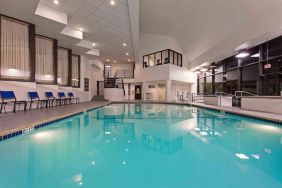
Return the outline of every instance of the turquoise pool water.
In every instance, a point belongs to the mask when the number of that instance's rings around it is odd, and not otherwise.
[[[268,123],[232,115],[227,115],[212,111],[187,106],[152,104],[113,104],[56,123],[52,125],[21,136],[0,142],[0,188],[74,188],[78,187],[97,188],[198,188],[204,187],[215,188],[282,188],[282,128]]]

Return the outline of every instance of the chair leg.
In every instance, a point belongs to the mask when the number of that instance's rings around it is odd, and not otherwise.
[[[38,99],[37,104],[37,110],[39,107],[40,101]]]
[[[32,105],[33,101],[30,101],[30,104],[29,109],[33,108],[32,107]]]
[[[17,112],[16,111],[16,103],[14,101],[13,113]]]

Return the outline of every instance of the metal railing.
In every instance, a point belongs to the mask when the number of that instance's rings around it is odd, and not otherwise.
[[[235,91],[235,97],[238,98],[242,98],[244,96],[255,96],[257,95],[249,92],[243,91]]]
[[[134,70],[116,70],[115,74],[115,78],[134,78],[134,74],[133,73]]]
[[[105,78],[104,81],[104,88],[119,88],[123,89],[123,92],[125,96],[125,92],[123,80],[122,78]]]

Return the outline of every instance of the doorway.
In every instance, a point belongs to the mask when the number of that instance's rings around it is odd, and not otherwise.
[[[104,81],[97,81],[97,96],[104,95]]]
[[[142,98],[142,85],[135,85],[135,100],[141,100]]]

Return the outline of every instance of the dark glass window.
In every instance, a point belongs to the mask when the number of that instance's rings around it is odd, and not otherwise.
[[[279,76],[278,74],[276,75],[268,75],[264,76],[263,81],[263,95],[270,96],[280,95],[280,90],[281,92],[280,87],[281,81],[279,80]]]
[[[249,50],[248,51],[248,52],[250,55],[244,58],[240,58],[239,61],[241,66],[247,65],[253,63],[258,62],[259,60],[260,53],[259,52],[259,47],[255,47]]]
[[[181,54],[178,54],[178,66],[182,66],[182,58]]]
[[[225,92],[231,94],[235,94],[235,91],[239,90],[238,89],[238,78],[239,80],[238,70],[236,69],[237,70],[233,70],[226,72],[226,77],[225,88]]]
[[[223,88],[223,82],[224,84],[223,77],[223,73],[218,73],[220,74],[215,74],[215,92],[223,92],[224,91]]]
[[[268,56],[271,57],[281,56],[282,54],[282,36],[277,38],[276,38],[272,40],[268,41]]]
[[[230,57],[224,60],[225,65],[226,69],[227,70],[238,67],[238,60],[235,56],[231,56],[233,57]]]
[[[199,93],[203,93],[204,91],[204,78],[200,78],[199,81]]]
[[[282,57],[278,58],[277,58],[264,62],[263,63],[263,73],[265,74],[274,73],[278,73],[282,72]]]
[[[173,64],[179,65],[178,64],[178,59],[177,61],[178,55],[175,51],[174,53],[174,59]]]
[[[242,68],[242,90],[248,92],[255,94],[259,94],[259,66],[260,65],[257,64],[253,65],[245,67]]]

